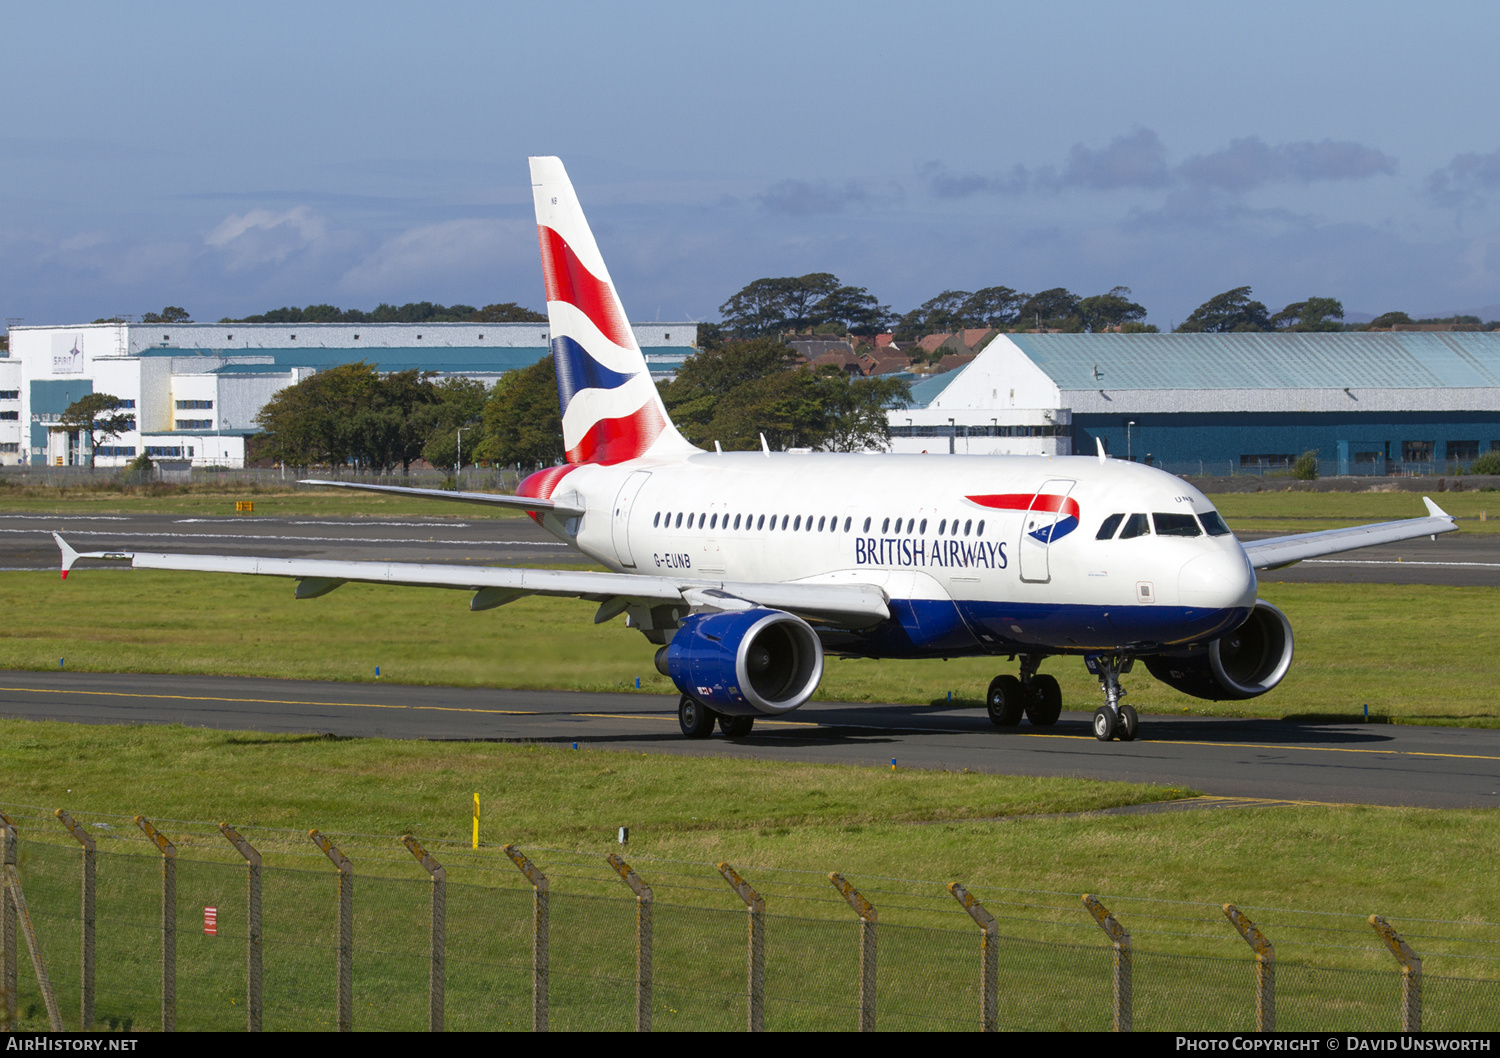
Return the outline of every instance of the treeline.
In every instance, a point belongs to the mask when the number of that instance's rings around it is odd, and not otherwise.
[[[1081,296],[1061,287],[1030,294],[1005,286],[990,286],[974,291],[946,290],[904,314],[896,314],[865,288],[846,285],[831,273],[812,273],[801,277],[757,278],[719,306],[720,323],[699,328],[705,339],[744,339],[800,333],[866,336],[892,332],[897,341],[914,341],[926,335],[969,329],[1072,332],[1156,332],[1158,327],[1144,322],[1148,309],[1132,300],[1131,289],[1120,285],[1101,295]],[[1175,329],[1180,332],[1248,332],[1361,330],[1413,324],[1455,324],[1500,329],[1500,322],[1483,323],[1475,316],[1415,320],[1403,312],[1389,312],[1366,324],[1347,324],[1342,303],[1335,298],[1313,297],[1288,304],[1277,312],[1253,298],[1250,285],[1219,293],[1198,307]]]
[[[303,308],[285,307],[238,319],[220,319],[220,323],[262,323],[285,324],[318,323],[413,323],[474,322],[478,323],[547,322],[547,316],[512,302],[491,304],[480,308],[464,304],[444,305],[424,301],[395,306],[383,302],[370,312],[354,309],[343,309],[327,304],[310,305]]]

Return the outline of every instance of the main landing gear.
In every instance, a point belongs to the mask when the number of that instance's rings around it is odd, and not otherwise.
[[[679,721],[682,732],[686,737],[694,739],[708,738],[711,734],[716,720],[722,733],[728,738],[742,738],[750,735],[754,722],[754,717],[733,716],[718,714],[691,696],[682,695],[679,702]]]
[[[1059,718],[1062,706],[1061,690],[1057,680],[1049,675],[1038,674],[1037,669],[1043,659],[1040,655],[1024,655],[1022,659],[1019,677],[1006,674],[996,677],[989,686],[986,701],[989,718],[996,726],[1016,726],[1024,714],[1035,726],[1051,726]]]
[[[1121,704],[1120,700],[1127,692],[1119,685],[1119,676],[1130,671],[1133,666],[1133,658],[1126,655],[1088,655],[1085,659],[1089,671],[1098,677],[1107,702],[1095,712],[1092,723],[1094,735],[1099,741],[1134,741],[1138,730],[1138,716],[1132,706]]]

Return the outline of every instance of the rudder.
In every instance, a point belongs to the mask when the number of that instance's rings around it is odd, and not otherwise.
[[[674,429],[657,392],[622,305],[562,163],[557,157],[532,157],[530,165],[539,242],[547,298],[552,350],[555,362],[567,462],[612,464],[647,456],[680,456],[696,450]]]

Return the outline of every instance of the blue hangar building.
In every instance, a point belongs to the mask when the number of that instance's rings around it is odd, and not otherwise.
[[[1057,455],[1094,453],[1097,438],[1113,456],[1149,461],[1174,473],[1251,473],[1290,466],[1303,452],[1317,451],[1322,475],[1442,473],[1461,468],[1500,444],[1500,332],[1382,332],[1181,334],[999,334],[966,366],[914,385],[911,405],[887,412],[896,451]]]

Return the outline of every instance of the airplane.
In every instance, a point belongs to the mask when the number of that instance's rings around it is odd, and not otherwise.
[[[675,429],[661,400],[564,166],[557,157],[533,157],[530,170],[562,419],[565,462],[524,478],[514,496],[307,479],[304,484],[517,508],[609,572],[130,552],[78,552],[57,535],[64,579],[78,559],[120,560],[139,568],[293,577],[295,599],[315,599],[351,581],[470,590],[470,610],[489,610],[530,594],[596,600],[596,624],[622,615],[656,647],[655,665],[680,691],[678,717],[685,737],[747,736],[757,717],[784,715],[808,702],[821,682],[825,656],[887,659],[983,656],[1019,660],[1017,673],[996,675],[986,693],[988,716],[999,727],[1054,725],[1064,704],[1057,678],[1038,671],[1048,658],[1081,655],[1105,695],[1091,722],[1096,739],[1134,741],[1140,721],[1118,679],[1140,660],[1156,679],[1199,699],[1242,700],[1268,693],[1287,675],[1295,652],[1292,626],[1282,611],[1257,597],[1257,573],[1309,558],[1453,531],[1457,522],[1426,497],[1428,516],[1242,543],[1203,493],[1160,469],[1097,454],[1062,457],[770,452],[708,452],[692,445]]]

